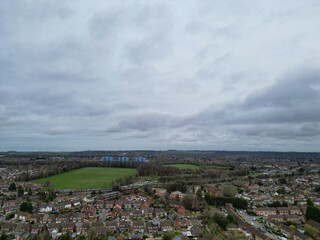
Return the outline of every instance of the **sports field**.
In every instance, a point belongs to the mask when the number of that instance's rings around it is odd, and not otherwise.
[[[176,167],[180,169],[200,169],[203,167],[191,164],[170,164],[168,165],[164,165],[167,166]]]
[[[52,176],[40,179],[33,180],[33,182],[45,183],[44,182],[49,181],[53,185],[52,187],[56,189],[76,189],[97,188],[110,187],[111,182],[117,179],[122,178],[128,176],[134,176],[136,173],[136,169],[124,168],[103,168],[90,167],[86,168],[83,168]]]

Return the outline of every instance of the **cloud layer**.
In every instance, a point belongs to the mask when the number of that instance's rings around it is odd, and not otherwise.
[[[112,150],[135,149],[195,149],[309,151],[319,151],[320,141],[320,46],[318,42],[320,38],[320,3],[316,1],[295,1],[285,2],[273,1],[243,2],[235,1],[179,1],[99,1],[94,3],[82,0],[52,2],[43,0],[19,1],[12,0],[0,2],[0,151],[15,150],[69,150],[104,149]]]

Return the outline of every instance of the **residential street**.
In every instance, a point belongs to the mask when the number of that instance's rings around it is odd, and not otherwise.
[[[258,229],[258,230],[262,232],[261,229],[265,227],[253,219],[255,217],[251,216],[244,211],[237,211],[240,216],[248,223],[249,223],[251,226],[253,222],[253,226]],[[276,234],[265,231],[263,231],[263,233],[272,239],[277,239],[277,235]]]

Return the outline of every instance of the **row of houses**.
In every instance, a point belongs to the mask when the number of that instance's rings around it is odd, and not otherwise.
[[[234,216],[237,224],[241,229],[249,233],[254,239],[259,240],[270,240],[270,237],[263,233],[258,229],[243,220],[234,210],[232,206],[232,204],[227,204],[226,208],[227,208],[228,213]],[[313,239],[304,234],[291,228],[286,225],[282,224],[280,221],[276,221],[272,219],[268,221],[267,220],[267,225],[268,225],[287,237],[296,240],[311,240]],[[272,218],[272,215],[268,216]]]
[[[296,240],[312,240],[312,238],[308,236],[301,232],[297,231],[282,223],[278,221],[276,221],[270,220],[272,221],[267,221],[266,224],[275,230],[286,236],[288,238],[290,238]]]
[[[151,234],[164,232],[168,232],[177,231],[184,232],[192,229],[192,225],[184,220],[180,218],[173,222],[169,220],[153,221],[144,221],[140,220],[134,221],[127,220],[113,221],[108,221],[104,223],[100,222],[76,222],[42,223],[28,224],[30,223],[16,223],[0,222],[0,230],[9,234],[29,233],[36,234],[43,230],[48,230],[50,234],[61,233],[75,233],[78,235],[87,233],[89,229],[93,229],[95,233],[102,235],[108,233],[114,233],[118,232],[125,233],[138,233],[145,234],[143,233]]]
[[[271,207],[264,207],[256,208],[255,211],[256,212],[258,216],[262,216],[277,215],[291,215],[298,214],[300,215],[305,214],[306,210],[306,207],[304,206],[292,206],[288,207],[277,207],[279,208]]]

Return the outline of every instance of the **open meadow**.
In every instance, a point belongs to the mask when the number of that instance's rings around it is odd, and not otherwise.
[[[136,173],[136,169],[128,168],[105,168],[89,167],[87,168],[83,168],[59,174],[41,179],[33,180],[35,182],[43,183],[47,181],[51,183],[53,188],[58,189],[76,189],[97,188],[110,187],[110,185],[114,180],[128,176],[134,176]]]

